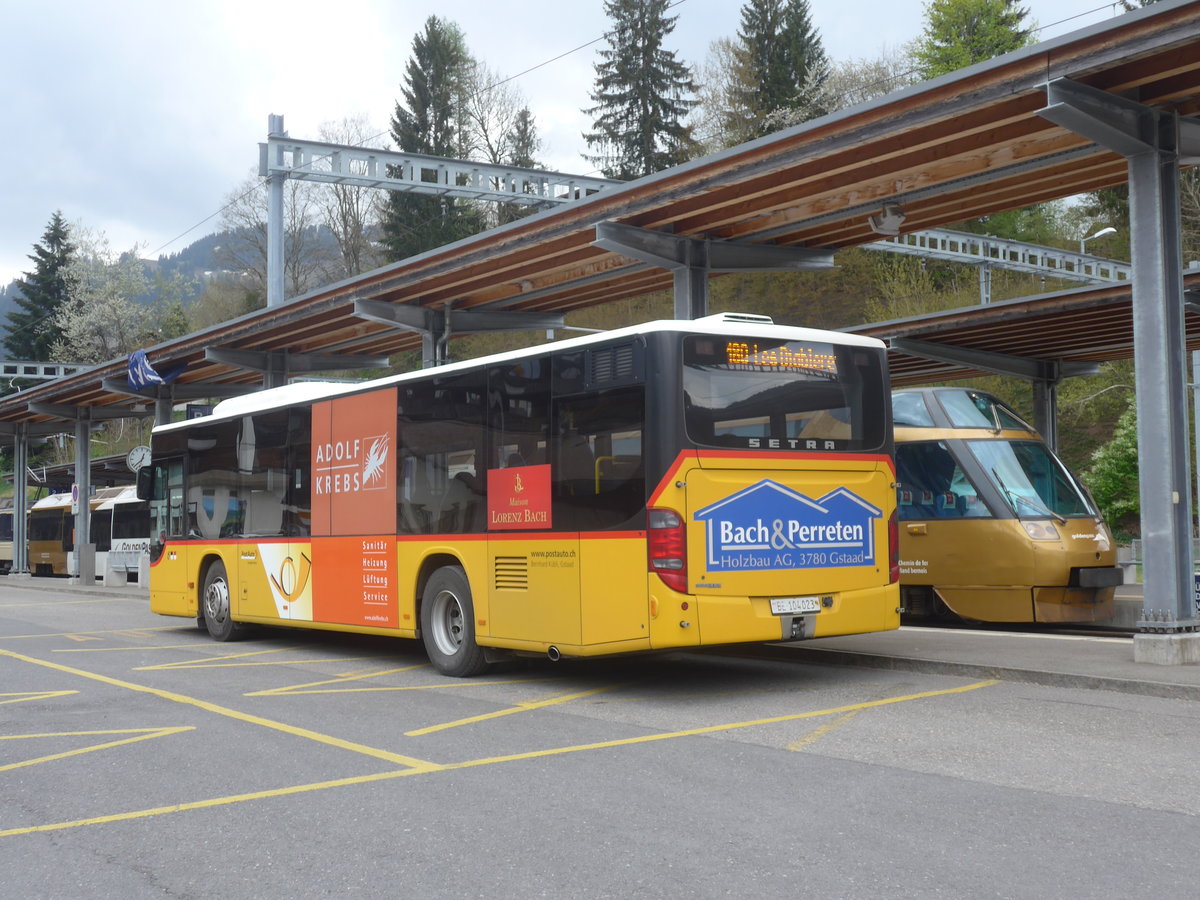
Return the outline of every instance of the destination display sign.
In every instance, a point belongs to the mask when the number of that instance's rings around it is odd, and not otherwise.
[[[692,364],[732,371],[748,371],[815,372],[836,374],[838,369],[836,352],[831,344],[819,342],[779,341],[755,338],[706,338],[690,340],[685,362]]]

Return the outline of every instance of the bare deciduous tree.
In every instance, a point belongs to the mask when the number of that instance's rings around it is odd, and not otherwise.
[[[754,112],[745,101],[751,86],[750,75],[734,40],[730,38],[719,38],[710,44],[708,54],[699,68],[698,103],[693,112],[692,124],[697,141],[706,154],[745,142],[755,136],[756,119]]]
[[[337,262],[321,243],[318,205],[314,183],[289,179],[285,182],[284,215],[284,268],[285,292],[289,297],[301,294],[337,279]],[[267,277],[267,185],[257,176],[252,176],[235,189],[221,215],[222,227],[228,234],[228,241],[216,250],[217,258],[226,268],[243,276],[250,288],[265,297]]]
[[[324,223],[331,232],[341,257],[341,277],[350,277],[382,264],[385,258],[371,239],[372,233],[377,231],[381,220],[383,195],[375,189],[335,183],[316,186]],[[353,146],[377,146],[385,140],[378,130],[373,128],[365,115],[360,115],[322,124],[319,129],[320,139],[325,142]],[[367,174],[364,162],[362,171],[354,171],[355,162],[350,162],[352,174]]]

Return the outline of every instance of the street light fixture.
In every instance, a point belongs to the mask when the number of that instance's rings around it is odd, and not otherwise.
[[[1085,253],[1085,246],[1088,241],[1105,236],[1116,233],[1116,229],[1110,226],[1103,228],[1090,236],[1080,239],[1080,244],[1079,251],[1081,255]]]

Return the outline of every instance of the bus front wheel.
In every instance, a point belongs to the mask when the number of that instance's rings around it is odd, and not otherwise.
[[[201,610],[206,628],[213,639],[224,642],[238,639],[244,635],[245,627],[233,620],[231,614],[230,591],[228,578],[223,563],[218,560],[211,564],[206,573],[201,595]]]
[[[463,568],[456,566],[446,566],[435,571],[427,582],[422,596],[421,619],[423,643],[431,662],[438,671],[448,676],[463,677],[477,675],[486,670],[487,664],[482,649],[475,642],[473,605],[469,583]]]

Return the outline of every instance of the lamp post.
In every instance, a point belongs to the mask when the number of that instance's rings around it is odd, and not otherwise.
[[[1101,237],[1116,233],[1116,229],[1110,226],[1101,229],[1092,235],[1080,239],[1079,251],[1081,255],[1085,253],[1085,246],[1088,241]]]

